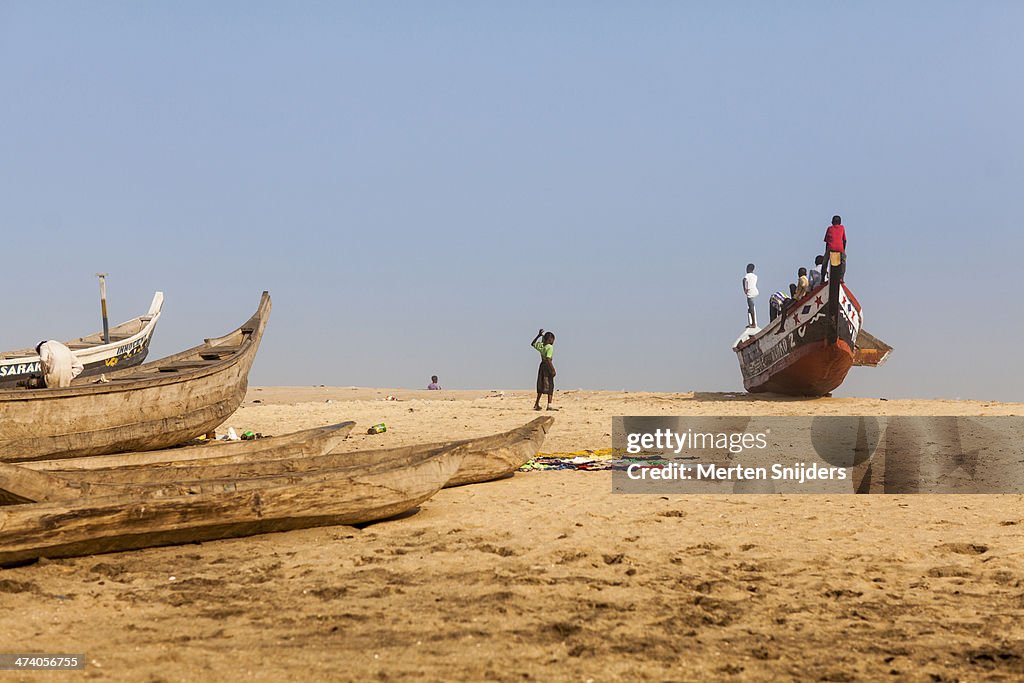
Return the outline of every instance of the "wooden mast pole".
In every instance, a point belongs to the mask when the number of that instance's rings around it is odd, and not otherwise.
[[[101,302],[101,309],[103,328],[103,337],[105,345],[110,343],[106,288],[106,281],[107,273],[95,273],[99,279]]]

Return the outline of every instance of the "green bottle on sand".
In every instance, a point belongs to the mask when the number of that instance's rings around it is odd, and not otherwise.
[[[368,429],[367,434],[377,434],[382,433],[387,431],[386,423],[380,423],[375,425],[374,425]]]

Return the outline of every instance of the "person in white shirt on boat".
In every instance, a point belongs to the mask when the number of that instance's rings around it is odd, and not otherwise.
[[[758,296],[757,281],[757,277],[754,271],[756,266],[752,263],[747,265],[745,274],[742,281],[744,292],[747,300],[748,312],[748,328],[757,328],[756,311],[754,299]]]
[[[816,288],[822,281],[821,269],[822,269],[823,256],[819,255],[815,257],[814,267],[808,270],[807,274],[809,282],[809,288],[812,289]]]
[[[43,375],[45,386],[49,388],[62,388],[70,386],[72,380],[83,372],[84,366],[68,347],[58,341],[46,340],[37,345],[36,350],[40,358],[40,369]]]

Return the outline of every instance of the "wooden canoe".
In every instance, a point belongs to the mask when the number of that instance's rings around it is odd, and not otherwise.
[[[417,451],[459,446],[464,454],[462,465],[445,487],[492,480],[512,473],[536,454],[553,422],[553,416],[543,416],[510,431],[490,436],[452,442],[393,448],[319,454],[299,453],[290,448],[254,448],[260,441],[194,449],[173,449],[147,454],[116,455],[25,464],[17,468],[7,468],[0,476],[0,491],[6,491],[10,502],[41,501],[109,493],[127,493],[139,486],[161,488],[173,483],[182,483],[186,490],[204,481],[229,481],[249,477],[285,475],[345,467],[368,467],[378,463],[400,460]],[[227,457],[192,457],[206,453],[215,454],[234,446],[239,450]],[[191,451],[188,459],[171,460],[177,451]],[[34,478],[32,470],[46,471],[53,479]],[[151,464],[138,461],[140,457],[147,459]]]
[[[512,474],[536,455],[554,421],[553,416],[542,416],[523,426],[501,434],[458,442],[466,446],[466,456],[458,471],[446,485],[448,487],[494,480]]]
[[[390,517],[410,510],[437,492],[454,474],[464,458],[464,447],[448,445],[439,448],[411,447],[366,465],[316,470],[306,473],[198,482],[195,495],[176,495],[184,485],[152,486],[121,495],[83,495],[77,499],[16,505],[0,508],[0,566],[21,563],[43,557],[56,558],[203,541],[319,526],[363,523]],[[0,470],[21,469],[43,479],[58,479],[48,472],[32,472],[17,465],[0,464]]]
[[[256,459],[281,459],[322,455],[332,452],[342,443],[354,426],[354,422],[349,421],[305,430],[285,435],[269,437],[252,441],[217,442],[152,451],[123,453],[98,456],[23,462],[20,466],[35,471],[64,471],[73,474],[78,470],[106,470],[123,468],[128,469],[147,467],[151,470],[161,467],[179,467],[186,464],[231,464],[244,463]]]
[[[97,381],[79,377],[67,388],[0,390],[0,461],[12,462],[97,455],[127,451],[145,451],[171,447],[214,429],[239,407],[246,391],[249,373],[271,310],[270,296],[264,291],[257,312],[236,330],[183,352],[127,370],[115,370]]]
[[[16,466],[0,467],[0,505],[79,498],[84,491],[76,482],[90,480],[106,481],[105,471],[112,470],[123,474],[110,477],[110,481],[169,481],[188,477],[184,475],[162,476],[150,473],[200,462],[205,465],[242,464],[254,459],[273,457],[287,459],[312,457],[330,453],[340,445],[354,426],[355,422],[345,422],[257,440],[206,444],[153,451],[20,463]],[[37,477],[34,472],[53,472],[57,478]],[[82,474],[85,470],[98,473],[96,477]]]
[[[84,377],[140,365],[147,356],[153,334],[161,313],[164,297],[163,292],[156,292],[147,313],[110,328],[109,333],[110,343],[104,342],[104,333],[100,332],[63,342],[82,363],[84,368],[80,376]],[[35,347],[0,353],[0,389],[12,388],[19,385],[23,386],[30,375],[42,373]]]

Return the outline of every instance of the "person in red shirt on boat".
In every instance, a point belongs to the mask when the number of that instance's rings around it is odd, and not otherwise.
[[[824,240],[826,247],[822,265],[822,279],[838,276],[838,280],[842,282],[844,278],[846,265],[846,246],[847,242],[845,228],[839,215],[833,215],[832,223],[826,230]],[[839,262],[832,266],[833,259]]]

